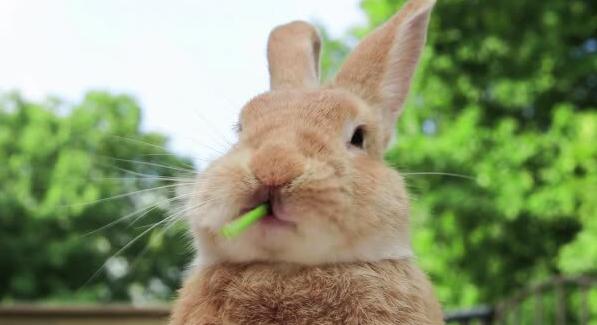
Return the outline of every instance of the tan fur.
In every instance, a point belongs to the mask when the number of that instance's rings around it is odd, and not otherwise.
[[[362,41],[349,57],[336,77],[336,85],[350,90],[360,95],[372,105],[381,107],[382,121],[382,126],[390,132],[394,127],[394,122],[400,112],[408,93],[412,77],[423,48],[430,12],[436,0],[419,0],[407,2],[400,12]]]
[[[363,41],[349,58],[331,85],[320,87],[318,80],[318,63],[319,39],[314,28],[303,22],[295,22],[276,28],[270,36],[268,51],[272,90],[254,98],[242,109],[238,144],[201,173],[187,203],[188,217],[197,250],[197,258],[183,287],[173,313],[171,324],[441,324],[441,309],[433,295],[430,283],[414,262],[409,233],[409,203],[403,180],[399,173],[384,164],[383,155],[408,88],[424,43],[428,18],[433,2],[429,0],[410,0],[402,11]],[[269,201],[276,219],[285,223],[284,227],[271,227],[259,221],[233,240],[218,235],[219,228],[245,211],[265,201]],[[350,143],[357,128],[364,130],[364,142],[361,148]]]
[[[259,263],[245,264],[225,264],[207,268],[189,278],[180,293],[180,300],[174,311],[171,325],[238,324],[412,324],[442,324],[442,315],[423,274],[409,261],[382,261],[375,263],[343,264],[316,266]]]
[[[318,32],[310,24],[300,21],[296,21],[278,27],[271,32],[268,43],[268,57],[270,76],[270,82],[272,90],[284,88],[317,88],[319,85],[319,66],[320,38]]]

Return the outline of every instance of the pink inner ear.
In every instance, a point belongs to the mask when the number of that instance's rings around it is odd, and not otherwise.
[[[425,44],[430,11],[432,7],[423,7],[416,11],[401,24],[399,26],[389,54],[388,60],[382,83],[382,96],[384,99],[384,106],[391,110],[394,118],[396,118],[400,112],[409,92],[410,86]]]
[[[271,32],[268,43],[268,57],[270,77],[270,87],[272,90],[288,88],[315,88],[319,87],[319,64],[320,38],[318,33],[314,27],[305,22],[300,21],[296,21],[277,27]]]

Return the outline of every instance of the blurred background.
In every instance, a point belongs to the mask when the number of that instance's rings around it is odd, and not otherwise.
[[[223,4],[213,1],[5,1],[0,3],[0,283],[1,306],[27,304],[59,305],[123,303],[140,307],[171,302],[192,252],[183,222],[169,222],[182,214],[174,184],[185,181],[234,143],[233,125],[243,103],[269,87],[264,45],[273,26],[300,18],[319,25],[325,40],[322,56],[323,79],[330,79],[357,41],[396,12],[403,0],[258,1]],[[597,258],[597,3],[587,0],[518,1],[440,0],[431,18],[428,42],[404,113],[397,124],[398,142],[387,152],[387,162],[405,174],[413,199],[413,243],[421,266],[431,277],[446,310],[488,310],[524,323],[538,324],[597,322],[597,292],[594,288]]]

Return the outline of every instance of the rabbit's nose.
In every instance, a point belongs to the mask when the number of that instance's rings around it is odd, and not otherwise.
[[[304,159],[300,153],[288,149],[281,145],[266,145],[259,148],[255,153],[250,162],[250,167],[256,178],[260,181],[262,185],[270,187],[279,187],[288,184],[303,173],[304,167]]]

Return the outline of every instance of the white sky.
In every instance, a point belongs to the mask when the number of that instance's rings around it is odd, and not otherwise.
[[[365,22],[356,0],[303,0],[283,1],[279,0],[229,1],[85,0],[0,0],[0,90],[18,90],[27,97],[38,100],[52,94],[71,102],[79,101],[86,90],[95,89],[128,93],[137,98],[144,110],[144,129],[160,131],[171,136],[173,140],[172,146],[177,152],[207,158],[215,154],[212,149],[222,150],[224,144],[223,137],[233,139],[231,127],[241,106],[254,95],[267,90],[268,84],[265,50],[268,33],[276,25],[297,19],[302,19],[322,23],[333,36],[341,36],[349,27]]]

